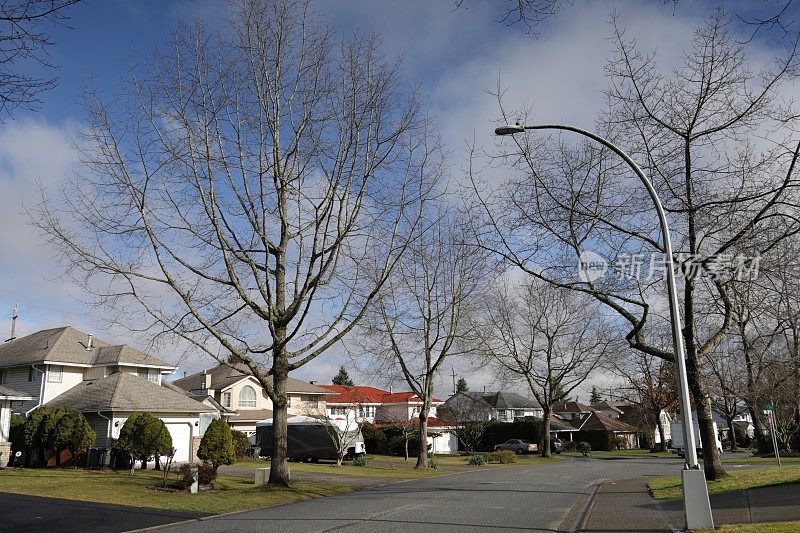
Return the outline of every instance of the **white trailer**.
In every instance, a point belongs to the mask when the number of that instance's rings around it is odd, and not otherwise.
[[[685,446],[683,440],[683,421],[679,419],[671,422],[670,427],[672,440],[671,448],[681,451],[683,450]],[[699,430],[699,426],[697,420],[693,420],[693,426],[698,449],[702,449],[703,446]],[[713,425],[716,447],[721,453],[722,449],[722,444],[719,438],[719,432],[716,422],[713,422]]]

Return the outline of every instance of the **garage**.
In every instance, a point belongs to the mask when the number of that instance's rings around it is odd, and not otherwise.
[[[191,460],[192,432],[192,428],[190,424],[186,422],[169,422],[165,420],[165,424],[171,435],[174,448],[177,450],[174,458],[174,462],[187,462]]]

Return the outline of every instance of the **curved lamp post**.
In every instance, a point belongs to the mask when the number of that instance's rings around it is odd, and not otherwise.
[[[633,170],[646,188],[656,208],[660,222],[664,248],[666,276],[672,331],[674,354],[677,363],[680,401],[685,453],[685,462],[682,474],[685,516],[688,529],[714,528],[704,472],[699,468],[697,456],[692,418],[685,359],[685,355],[674,270],[671,239],[665,212],[658,196],[651,182],[637,164],[618,147],[606,139],[586,130],[566,125],[540,125],[528,126],[516,124],[502,126],[494,129],[497,136],[511,135],[529,130],[563,130],[573,132],[596,141],[605,146],[621,157]]]

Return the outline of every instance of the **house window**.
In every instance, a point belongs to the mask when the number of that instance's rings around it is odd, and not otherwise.
[[[63,366],[59,365],[50,365],[49,368],[48,378],[48,382],[57,383],[61,383],[63,378]]]
[[[421,407],[420,406],[416,406],[412,408],[411,413],[411,418],[419,416],[421,409]]]
[[[7,379],[6,374],[7,370],[3,369],[0,369],[0,385],[4,385],[7,383]]]
[[[158,383],[158,379],[159,373],[157,369],[149,368],[138,368],[138,376],[143,379],[145,379],[153,383]]]
[[[254,388],[246,384],[241,390],[239,396],[239,403],[238,401],[239,408],[256,408],[256,393]]]
[[[358,411],[358,416],[362,418],[371,418],[375,416],[375,412],[376,406],[359,406]]]
[[[227,408],[231,408],[231,394],[230,392],[226,392],[222,394],[222,405]]]
[[[33,366],[30,366],[28,370],[28,376],[27,380],[28,382],[32,382],[34,377],[34,371],[35,371]]]
[[[344,407],[333,407],[329,410],[331,411],[331,415],[347,415],[348,408]]]
[[[310,395],[308,401],[308,407],[310,408],[314,408],[314,409],[319,407],[319,396],[314,395]]]

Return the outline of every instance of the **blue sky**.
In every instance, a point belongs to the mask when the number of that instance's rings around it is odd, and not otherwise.
[[[508,27],[498,23],[503,3],[486,0],[466,0],[457,11],[453,0],[425,1],[331,0],[320,4],[337,32],[373,31],[382,36],[386,57],[402,57],[405,79],[423,89],[427,109],[440,124],[442,135],[452,151],[451,168],[456,180],[463,165],[465,141],[474,136],[479,143],[489,143],[498,108],[484,90],[493,87],[500,76],[512,107],[527,102],[534,104],[537,119],[548,122],[561,121],[590,128],[603,108],[604,62],[610,53],[608,13],[613,6],[643,48],[657,50],[661,66],[668,69],[680,61],[680,44],[687,41],[693,28],[715,4],[682,0],[678,3],[646,1],[586,2],[578,0],[557,17],[541,26],[538,38],[527,34],[523,26]],[[59,87],[44,95],[40,111],[20,112],[0,126],[0,226],[0,336],[8,337],[12,305],[20,303],[19,335],[68,323],[104,338],[141,346],[143,342],[119,329],[103,333],[104,319],[81,305],[76,289],[58,279],[59,272],[51,254],[26,223],[22,206],[35,201],[38,183],[51,190],[76,167],[78,159],[71,142],[85,120],[80,104],[82,87],[93,79],[100,91],[110,92],[123,80],[127,61],[148,60],[156,46],[162,46],[179,24],[199,17],[212,27],[224,19],[228,6],[221,0],[132,1],[94,0],[71,10],[70,27],[54,29],[53,61],[61,66]],[[297,377],[328,382],[343,359],[335,353],[323,356],[297,373]],[[756,65],[768,65],[777,41],[762,31],[751,45],[751,57]],[[458,373],[464,373],[474,390],[483,385],[494,386],[490,375],[455,362]],[[212,362],[192,357],[180,363],[180,372],[192,372],[210,366]],[[748,14],[755,2],[725,2],[726,10]],[[446,377],[440,389],[445,393],[450,379]],[[747,27],[737,26],[744,39]]]

